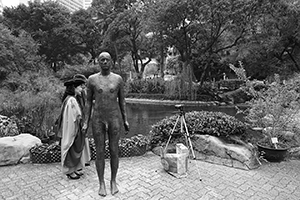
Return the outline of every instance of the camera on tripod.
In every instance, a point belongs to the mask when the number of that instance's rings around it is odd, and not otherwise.
[[[181,110],[179,111],[183,111],[183,105],[182,104],[179,104],[175,105],[175,108]]]
[[[166,156],[168,146],[173,135],[177,134],[177,133],[181,134],[185,137],[186,143],[186,147],[188,148],[188,152],[191,152],[194,160],[196,160],[195,152],[194,152],[190,135],[188,129],[187,124],[185,118],[185,114],[183,110],[184,106],[183,104],[178,104],[174,106],[176,107],[175,108],[179,110],[176,121],[171,132],[169,136],[169,138],[164,149],[161,154],[162,160],[162,164],[164,165],[165,169],[168,167],[169,167],[169,163],[165,158],[165,154]],[[178,124],[180,125],[180,131],[176,130],[176,133],[175,130]],[[186,161],[186,168],[187,166],[187,159]],[[202,180],[200,177],[200,181]],[[174,163],[174,162],[173,160],[172,163]],[[187,158],[186,156],[185,160]],[[181,149],[180,151],[182,152]],[[177,161],[175,162],[176,163],[177,163]]]

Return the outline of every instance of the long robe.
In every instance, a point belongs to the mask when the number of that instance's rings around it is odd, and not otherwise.
[[[81,127],[82,113],[80,106],[74,96],[68,96],[63,104],[64,108],[63,109],[61,128],[62,137],[61,142],[61,157],[62,169],[64,174],[68,174],[83,168],[84,164],[82,157],[82,153],[85,143],[85,139],[81,131]]]
[[[85,137],[85,143],[84,148],[82,154],[82,159],[84,164],[90,164],[91,158],[91,154],[90,150],[89,141],[87,135]],[[86,95],[85,91],[82,91],[81,95],[77,96],[76,98],[79,103],[80,106],[82,110],[84,109],[85,103]],[[84,112],[83,111],[82,115],[83,116],[84,116]],[[81,117],[83,118],[85,117],[83,117]]]
[[[84,150],[83,148],[82,155],[82,161],[85,165],[90,164],[91,159],[91,155],[89,143],[88,137],[85,137],[84,142],[85,140]]]

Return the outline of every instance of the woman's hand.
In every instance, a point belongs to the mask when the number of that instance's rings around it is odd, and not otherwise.
[[[88,128],[87,123],[84,123],[81,130],[84,135],[86,135],[87,131]]]
[[[129,131],[129,124],[126,120],[124,123],[125,133],[125,135],[127,135]]]

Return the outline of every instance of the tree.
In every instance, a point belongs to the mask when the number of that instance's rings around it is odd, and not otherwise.
[[[29,2],[28,6],[21,4],[15,8],[5,8],[3,12],[4,22],[13,32],[13,34],[17,36],[21,30],[27,31],[35,41],[39,43],[39,55],[44,56],[46,61],[51,64],[52,70],[57,71],[58,63],[63,63],[68,61],[69,57],[79,52],[81,43],[80,44],[74,33],[76,33],[76,27],[71,24],[70,17],[70,13],[67,9],[55,2],[49,1],[41,3],[36,1],[34,2]]]
[[[246,68],[250,72],[249,75],[256,78],[263,79],[273,74],[277,73],[287,75],[294,72],[299,72],[300,68],[299,64],[300,48],[299,44],[300,40],[299,34],[300,20],[300,3],[298,2],[275,0],[277,1],[264,0],[261,5],[258,13],[256,16],[256,23],[253,29],[253,34],[249,35],[248,40],[241,49],[243,53],[239,55],[241,59],[244,59]]]
[[[111,33],[107,33],[109,27],[114,21],[120,13],[129,8],[133,2],[137,1],[135,0],[127,0],[123,1],[119,0],[97,0],[92,3],[92,8],[93,18],[95,21],[96,25],[101,32],[101,33],[104,37],[103,38],[103,42],[101,48],[103,50],[108,50],[111,54],[113,58],[113,59],[118,65],[121,72],[121,68],[120,61],[126,54],[126,52],[123,52],[124,44],[124,42],[120,41],[121,40],[117,41],[120,32],[118,30],[114,30],[117,32]]]
[[[223,54],[237,46],[244,39],[247,34],[252,22],[251,19],[255,14],[258,3],[257,1],[249,1],[235,0],[231,1],[223,0],[183,0],[170,1],[160,0],[158,1],[152,1],[149,5],[157,9],[155,19],[160,26],[164,36],[166,36],[166,40],[168,45],[176,47],[180,54],[181,59],[184,64],[183,72],[187,80],[194,80],[193,71],[194,66],[190,65],[192,60],[196,59],[203,69],[202,76],[198,77],[201,83],[203,82],[207,73],[214,63],[220,62]]]
[[[91,9],[86,10],[82,9],[77,11],[72,14],[71,19],[72,23],[77,27],[78,31],[78,36],[80,40],[84,46],[82,51],[84,51],[81,53],[88,53],[92,56],[90,61],[95,61],[96,58],[99,53],[101,45],[102,45],[103,37],[103,31],[98,27],[96,22],[92,18],[92,13]]]
[[[163,7],[159,7],[158,4],[155,4],[151,1],[145,1],[143,17],[144,24],[144,28],[145,32],[152,35],[154,46],[156,49],[158,56],[159,54],[158,59],[160,62],[160,77],[164,78],[165,60],[167,53],[167,49],[166,38],[163,34],[163,24],[160,24],[160,22],[157,17],[158,17],[160,12],[163,12],[160,10],[165,8]]]
[[[150,62],[154,55],[155,55],[153,39],[152,35],[145,33],[143,23],[143,5],[141,1],[136,2],[131,4],[128,8],[117,14],[117,16],[109,26],[107,30],[106,37],[106,43],[114,43],[114,50],[122,49],[123,55],[126,55],[126,52],[130,52],[133,61],[133,65],[136,73],[138,74],[138,78],[142,78],[142,75],[146,65]]]
[[[37,71],[39,68],[39,64],[41,60],[37,54],[38,50],[38,44],[33,40],[29,34],[24,31],[20,31],[18,37],[14,36],[8,28],[2,24],[0,24],[0,80],[4,80],[8,74],[15,72],[21,75],[26,71]]]

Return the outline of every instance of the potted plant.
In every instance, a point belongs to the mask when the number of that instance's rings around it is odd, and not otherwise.
[[[282,161],[285,157],[290,146],[291,139],[298,132],[296,117],[299,113],[300,108],[298,88],[298,84],[296,84],[297,79],[291,79],[287,81],[281,81],[279,75],[274,75],[275,81],[270,84],[269,83],[267,88],[260,91],[256,91],[252,90],[254,98],[248,102],[249,106],[247,110],[245,119],[251,126],[255,130],[261,131],[264,136],[262,140],[257,143],[258,149],[262,154],[264,158],[270,161]]]

